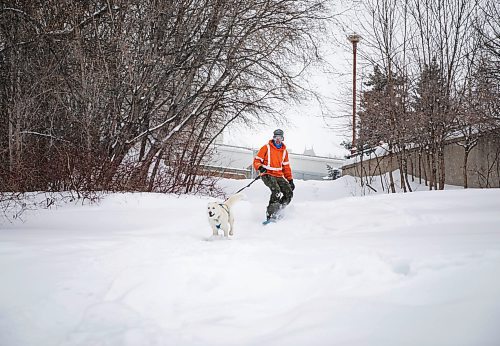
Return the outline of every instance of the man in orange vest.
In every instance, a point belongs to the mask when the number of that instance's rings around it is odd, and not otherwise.
[[[276,129],[273,134],[273,139],[261,148],[254,159],[253,166],[256,170],[260,172],[262,180],[267,187],[271,190],[271,194],[266,214],[267,218],[265,224],[277,219],[279,211],[289,204],[293,196],[294,184],[288,154],[284,142],[284,132],[280,129]]]

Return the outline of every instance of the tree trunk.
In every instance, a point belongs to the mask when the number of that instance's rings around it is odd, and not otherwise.
[[[137,170],[133,174],[131,179],[134,186],[142,189],[144,187],[145,189],[148,185],[148,176],[149,170],[153,161],[160,151],[160,148],[156,147],[157,146],[152,146],[149,150],[144,159]]]
[[[418,170],[419,184],[423,183],[422,182],[422,150],[419,149],[418,156]],[[425,170],[424,173],[425,175]]]
[[[163,157],[164,149],[162,149],[156,157],[156,161],[154,166],[150,177],[149,178],[148,190],[147,191],[151,192],[153,191],[154,183],[156,176],[158,172],[158,169]]]
[[[435,148],[433,148],[431,154],[431,183],[430,185],[431,189],[437,190],[437,163],[436,152]]]
[[[411,167],[410,172],[411,170],[412,182],[416,181],[415,180],[415,173],[414,156],[414,152],[412,152],[409,157],[409,163]],[[408,161],[407,159],[407,163],[408,165]]]
[[[428,152],[426,152],[424,157],[423,155],[422,158],[422,166],[423,170],[424,182],[425,186],[428,186],[429,177],[427,169],[429,166],[428,162],[429,160]]]
[[[468,187],[468,179],[467,175],[468,161],[468,157],[470,152],[469,148],[464,148],[465,150],[463,164],[463,185],[464,189],[467,189]]]
[[[364,185],[363,178],[363,153],[361,149],[360,160],[360,173],[361,187],[365,186]]]
[[[401,188],[404,192],[405,193],[407,192],[406,183],[406,181],[404,177],[405,173],[405,171],[403,167],[403,152],[399,152],[401,153],[398,153],[398,160],[400,175],[400,184]]]
[[[407,188],[410,191],[408,192],[412,192],[412,189],[409,182],[408,175],[408,161],[406,157],[403,161],[403,163],[404,177]]]
[[[441,143],[438,150],[439,164],[439,190],[444,190],[445,182],[445,164],[444,149],[444,145],[445,144]]]
[[[395,185],[394,180],[393,173],[392,175],[393,161],[393,154],[392,152],[389,154],[390,158],[390,164],[389,173],[390,185],[390,189],[392,193],[396,193]]]

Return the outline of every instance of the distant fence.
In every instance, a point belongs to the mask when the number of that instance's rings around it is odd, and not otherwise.
[[[294,179],[305,180],[323,180],[323,179],[326,175],[324,174],[308,172],[298,171],[294,170],[296,171],[293,171],[293,175]]]
[[[251,178],[252,172],[248,169],[242,169],[223,167],[204,165],[200,174],[208,176],[214,176],[231,179],[246,179]]]

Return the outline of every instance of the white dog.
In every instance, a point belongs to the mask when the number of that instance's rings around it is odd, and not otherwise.
[[[229,199],[222,203],[212,202],[208,203],[208,220],[213,232],[214,236],[218,235],[219,229],[223,230],[225,238],[234,234],[234,217],[231,209],[232,205],[244,197],[244,194],[239,193],[230,197]]]

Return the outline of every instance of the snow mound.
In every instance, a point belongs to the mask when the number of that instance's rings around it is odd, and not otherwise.
[[[223,242],[221,237],[212,237],[205,213],[206,205],[212,198],[155,194],[111,194],[94,206],[68,205],[30,215],[25,223],[15,223],[0,231],[0,345],[344,345],[499,345],[500,293],[500,189],[429,191],[391,195],[380,192],[375,196],[357,197],[353,177],[344,177],[335,181],[297,181],[294,199],[279,222],[262,227],[268,190],[260,181],[243,191],[248,197],[234,206],[235,236]],[[250,181],[221,181],[229,195]]]

